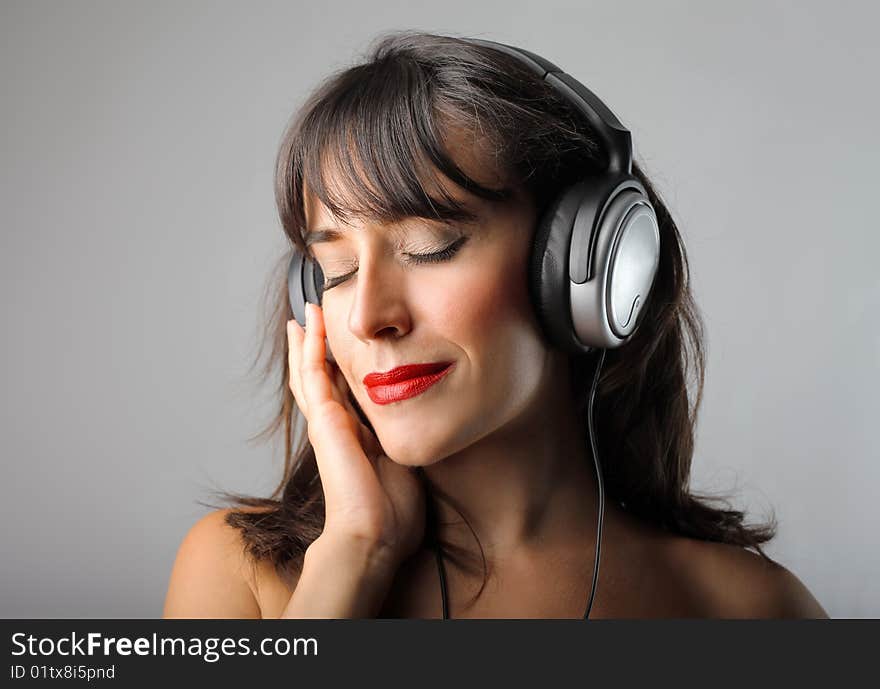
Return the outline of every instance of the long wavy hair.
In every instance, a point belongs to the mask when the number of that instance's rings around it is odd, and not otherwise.
[[[301,569],[306,548],[322,533],[325,513],[323,492],[304,419],[289,388],[286,323],[293,317],[287,295],[286,270],[292,251],[307,251],[302,238],[305,227],[304,186],[342,220],[352,215],[390,223],[407,217],[458,218],[465,211],[447,195],[432,199],[424,192],[426,179],[439,173],[483,199],[503,199],[503,192],[483,186],[464,173],[443,147],[450,126],[481,134],[500,167],[544,209],[561,188],[605,169],[608,157],[595,132],[573,106],[518,61],[500,51],[449,36],[407,31],[380,35],[364,62],[332,74],[322,82],[290,121],[282,139],[276,162],[275,193],[281,224],[291,245],[270,274],[266,295],[264,338],[248,373],[258,372],[258,385],[275,380],[278,412],[249,443],[283,437],[284,467],[280,483],[268,498],[221,492],[224,503],[234,505],[226,521],[241,531],[246,550],[255,561],[269,560],[283,580],[292,583],[292,572]],[[673,217],[637,162],[632,172],[642,182],[655,209],[661,237],[659,270],[639,328],[627,345],[607,351],[593,405],[607,497],[637,517],[678,535],[752,548],[769,561],[759,545],[775,537],[777,519],[751,527],[725,497],[695,494],[689,487],[697,414],[703,391],[705,364],[704,326],[690,291],[686,253]],[[475,560],[438,539],[435,500],[454,501],[429,487],[425,544],[441,548],[449,561],[472,571]],[[573,393],[586,430],[588,393],[596,361],[592,354],[571,356]],[[342,181],[331,189],[324,179],[330,166]],[[480,547],[485,586],[486,562]]]

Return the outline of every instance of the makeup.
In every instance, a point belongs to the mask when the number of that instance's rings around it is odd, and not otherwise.
[[[370,398],[374,403],[382,405],[389,404],[411,398],[419,395],[445,377],[453,368],[455,362],[437,362],[428,364],[414,364],[397,367],[385,373],[370,373],[364,377],[363,382]]]

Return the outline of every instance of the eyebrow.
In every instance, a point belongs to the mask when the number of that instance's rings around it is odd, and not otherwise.
[[[326,228],[319,228],[317,229],[306,232],[303,237],[306,247],[322,242],[330,242],[338,240],[342,237],[341,233],[335,230]]]

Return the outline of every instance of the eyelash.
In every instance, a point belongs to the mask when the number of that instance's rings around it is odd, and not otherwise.
[[[458,251],[468,238],[464,236],[456,240],[441,251],[427,254],[406,254],[414,264],[427,264],[444,262],[451,259]],[[357,271],[353,271],[345,275],[327,279],[324,283],[322,290],[325,291],[339,285],[353,275]]]

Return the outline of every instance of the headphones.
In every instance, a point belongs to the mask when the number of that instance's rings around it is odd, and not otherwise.
[[[523,49],[482,39],[463,39],[470,43],[493,48],[514,57],[549,84],[588,120],[609,152],[609,164],[601,174],[587,177],[562,190],[549,204],[537,223],[529,269],[530,294],[545,335],[554,346],[572,353],[589,353],[593,348],[614,349],[629,340],[639,324],[659,265],[659,229],[656,215],[642,184],[632,174],[633,147],[630,133],[607,106],[585,86],[546,59]],[[293,315],[302,326],[305,322],[305,301],[320,303],[324,277],[318,263],[294,249],[288,272],[288,292]]]

